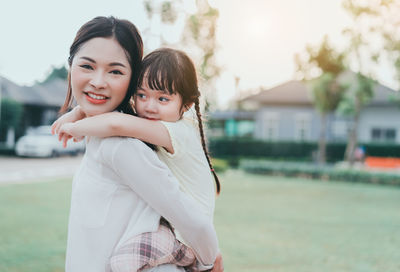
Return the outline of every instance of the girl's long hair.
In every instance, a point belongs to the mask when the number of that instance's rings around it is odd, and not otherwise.
[[[198,122],[200,136],[203,150],[216,184],[216,190],[218,195],[220,193],[221,187],[218,177],[212,165],[206,143],[199,103],[200,92],[198,86],[198,82],[195,67],[190,58],[183,52],[178,50],[167,48],[161,48],[150,53],[143,59],[141,72],[139,78],[138,85],[141,86],[144,80],[146,80],[149,88],[155,90],[167,91],[171,94],[179,94],[182,99],[181,111],[185,107],[187,107],[194,103]]]

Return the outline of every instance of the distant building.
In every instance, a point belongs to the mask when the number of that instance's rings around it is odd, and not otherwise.
[[[11,99],[20,103],[23,107],[23,115],[16,137],[21,136],[28,127],[34,127],[42,125],[50,125],[57,117],[58,111],[63,104],[67,91],[67,81],[60,79],[56,79],[50,82],[43,84],[36,84],[32,86],[20,86],[1,76],[0,81],[0,95],[1,99]]]
[[[247,131],[252,137],[267,140],[294,141],[318,141],[320,129],[320,116],[313,104],[312,95],[306,86],[304,82],[293,80],[269,89],[263,89],[258,93],[247,97],[239,101],[240,107],[248,111],[215,112],[210,119],[219,121],[220,126],[225,127],[231,122],[230,127],[236,121],[238,127],[245,120],[254,124],[251,132]],[[374,96],[370,103],[362,110],[359,123],[358,138],[360,142],[389,142],[400,143],[400,107],[390,99],[397,93],[393,90],[380,84],[376,84],[374,91]],[[343,142],[347,140],[349,125],[352,119],[333,113],[328,116],[327,125],[328,130],[326,136],[328,141],[333,142]],[[238,118],[238,116],[246,116],[246,118]]]

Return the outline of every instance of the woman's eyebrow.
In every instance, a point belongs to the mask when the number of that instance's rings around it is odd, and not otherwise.
[[[120,66],[125,68],[127,67],[123,64],[119,62],[113,62],[108,65],[110,66]],[[84,56],[82,56],[81,59],[84,59],[90,62],[95,63],[97,62],[91,58]]]
[[[93,63],[96,63],[96,61],[88,57],[83,56],[79,58],[84,59]]]
[[[125,68],[127,67],[123,64],[118,62],[113,62],[108,65],[110,66],[120,66]]]

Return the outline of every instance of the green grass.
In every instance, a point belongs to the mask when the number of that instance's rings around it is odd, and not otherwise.
[[[298,179],[252,175],[230,170],[220,175],[222,182],[222,193],[217,202],[215,220],[226,272],[259,271],[289,272],[352,271],[368,272],[373,271],[400,271],[400,189],[396,187],[338,182],[321,182]],[[63,271],[70,189],[70,180],[60,180],[56,182],[0,186],[0,271]]]
[[[65,250],[71,185],[70,180],[62,180],[57,182],[37,183],[18,185],[0,186],[0,271],[4,272],[35,271],[41,272],[52,271],[64,271]]]

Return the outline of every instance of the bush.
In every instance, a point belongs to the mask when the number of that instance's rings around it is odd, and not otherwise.
[[[315,164],[305,163],[278,162],[254,160],[242,160],[240,163],[240,168],[248,172],[260,174],[277,175],[293,177],[300,177],[324,180],[330,180],[352,182],[372,183],[394,185],[400,186],[400,175],[391,173],[381,173],[371,172],[349,169],[338,169],[331,166],[320,166]]]
[[[225,171],[229,168],[229,164],[228,161],[222,159],[212,158],[212,164],[214,169],[217,173],[217,174]]]
[[[7,147],[4,143],[0,143],[0,155],[15,155],[14,148]]]
[[[316,150],[316,144],[314,143],[281,142],[261,141],[261,140],[237,138],[219,138],[209,140],[209,149],[213,156],[218,157],[241,157],[245,156],[250,157],[280,157],[303,158],[307,158],[311,161],[313,151]]]
[[[277,141],[266,141],[249,138],[214,138],[209,140],[209,148],[210,152],[214,157],[229,158],[247,157],[258,158],[288,159],[313,161],[313,153],[318,150],[318,142],[299,142]],[[400,145],[392,144],[385,144],[369,143],[367,144],[359,144],[365,147],[367,156],[388,157],[400,157]],[[328,143],[326,153],[328,162],[334,162],[343,160],[346,147],[346,143]]]

